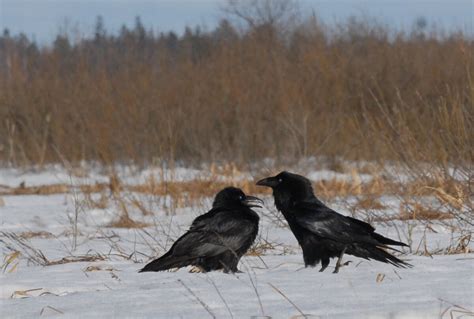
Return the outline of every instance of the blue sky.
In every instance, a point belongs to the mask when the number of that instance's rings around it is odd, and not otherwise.
[[[13,34],[23,32],[32,37],[41,43],[47,43],[53,39],[60,28],[66,24],[73,28],[76,27],[83,35],[91,34],[97,15],[103,17],[108,30],[117,31],[122,24],[133,25],[136,16],[140,16],[145,25],[155,30],[164,31],[172,30],[181,33],[186,25],[194,26],[199,25],[212,29],[223,14],[220,8],[227,2],[223,0],[65,0],[0,0],[0,29],[9,28]],[[434,23],[447,29],[461,29],[473,35],[474,0],[300,0],[300,7],[302,12],[311,12],[312,8],[327,23],[340,22],[352,15],[373,17],[396,28],[409,28],[413,23],[415,19],[421,16],[425,17],[429,24]]]

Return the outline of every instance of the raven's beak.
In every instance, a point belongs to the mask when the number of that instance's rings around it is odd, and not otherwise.
[[[271,187],[272,188],[278,185],[278,180],[274,177],[269,177],[259,180],[256,184],[256,185],[263,186]]]
[[[244,201],[245,205],[249,207],[256,207],[261,208],[263,207],[255,203],[263,204],[262,205],[265,203],[260,198],[248,195],[247,195]]]

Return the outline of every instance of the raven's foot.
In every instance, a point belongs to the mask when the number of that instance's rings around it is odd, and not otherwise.
[[[227,274],[231,274],[244,273],[243,271],[237,270],[227,270],[229,271],[224,270],[223,273]]]
[[[203,273],[205,272],[204,269],[198,266],[193,266],[189,271],[189,273]]]
[[[323,265],[319,271],[319,272],[323,272],[328,266],[328,264],[324,265]]]
[[[332,272],[334,273],[338,273],[339,269],[345,266],[347,266],[353,261],[347,261],[343,263],[342,263],[338,265],[337,263],[336,265],[336,269]]]

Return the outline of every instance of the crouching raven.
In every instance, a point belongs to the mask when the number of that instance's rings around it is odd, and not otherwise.
[[[206,272],[214,270],[224,270],[224,272],[238,272],[237,266],[240,259],[255,241],[258,231],[259,216],[251,209],[258,206],[255,202],[262,202],[259,198],[246,195],[239,188],[227,187],[220,191],[215,197],[212,208],[209,212],[198,217],[194,220],[188,231],[177,240],[166,254],[146,265],[140,272],[155,271],[162,271],[167,269],[184,267],[190,265],[195,266]]]
[[[385,237],[375,232],[374,228],[369,224],[351,217],[342,215],[325,206],[314,194],[310,181],[305,177],[287,172],[281,172],[280,174],[260,180],[256,185],[265,186],[272,188],[276,207],[283,214],[302,249],[305,266],[314,266],[321,262],[322,266],[320,271],[324,271],[329,264],[330,258],[338,257],[334,273],[338,273],[344,253],[362,258],[372,259],[399,267],[411,267],[411,265],[397,258],[386,251],[389,245],[402,246],[408,245]]]

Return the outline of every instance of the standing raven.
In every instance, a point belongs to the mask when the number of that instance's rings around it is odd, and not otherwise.
[[[233,187],[227,187],[220,191],[215,197],[212,208],[209,212],[198,217],[194,220],[188,231],[177,240],[166,254],[146,265],[140,272],[155,271],[161,271],[173,268],[178,268],[193,265],[205,272],[222,269],[226,272],[238,272],[237,266],[240,259],[254,242],[258,232],[259,216],[253,211],[251,207],[262,207],[255,204],[256,200],[263,203],[259,198],[245,195],[241,189]]]
[[[302,248],[305,265],[313,267],[321,261],[322,267],[320,271],[324,271],[329,264],[330,258],[338,257],[334,273],[339,271],[344,253],[367,259],[372,259],[391,264],[398,267],[411,267],[411,265],[399,259],[385,251],[389,245],[406,246],[408,245],[385,237],[375,232],[374,228],[369,224],[351,217],[342,215],[327,207],[314,195],[310,181],[302,176],[284,171],[273,177],[269,177],[258,181],[256,185],[272,187],[276,208],[282,212],[298,242]]]

